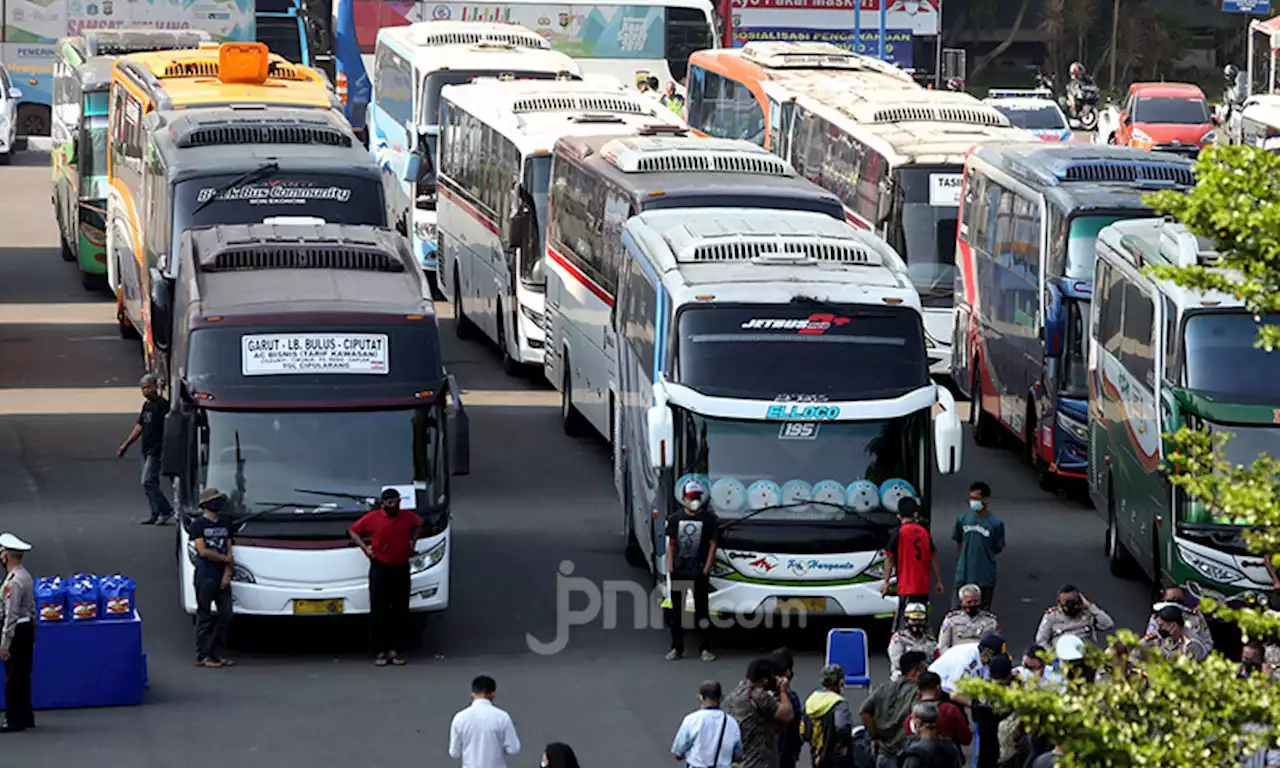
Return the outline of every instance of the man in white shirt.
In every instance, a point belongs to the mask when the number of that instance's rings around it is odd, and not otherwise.
[[[961,679],[968,677],[989,679],[988,661],[994,656],[1005,653],[1005,643],[1000,635],[988,634],[976,645],[964,644],[951,647],[929,666],[929,671],[936,673],[941,679],[942,689],[958,704],[968,707],[971,703],[969,697],[959,692],[956,686]]]
[[[519,753],[520,743],[511,717],[492,703],[496,693],[496,683],[493,678],[481,675],[472,680],[472,705],[456,714],[451,722],[449,752],[452,758],[460,758],[462,768],[507,768],[507,758]]]
[[[700,708],[685,717],[673,741],[672,752],[676,759],[685,761],[690,768],[730,768],[735,760],[741,760],[743,756],[740,727],[737,721],[721,710],[722,688],[718,681],[706,681],[699,688]]]

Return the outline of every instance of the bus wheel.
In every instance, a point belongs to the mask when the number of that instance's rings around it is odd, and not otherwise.
[[[455,334],[457,338],[465,340],[471,337],[472,333],[472,325],[465,315],[463,308],[461,294],[459,275],[455,269],[453,285],[453,307],[455,318]]]
[[[427,273],[428,286],[431,298],[433,302],[444,301],[446,297],[440,288],[438,274],[435,270]]]
[[[107,279],[105,275],[96,275],[81,271],[80,276],[82,288],[86,291],[96,293],[104,291],[107,286]]]
[[[584,419],[572,402],[572,388],[573,384],[571,362],[567,351],[563,359],[564,371],[561,391],[562,401],[561,405],[563,429],[565,434],[571,437],[578,437],[583,435],[585,431]]]
[[[117,324],[119,333],[121,338],[133,340],[140,339],[141,337],[128,319],[118,296],[117,299]],[[118,291],[124,290],[122,286]]]
[[[1045,461],[1041,458],[1039,450],[1040,446],[1034,409],[1029,402],[1025,421],[1026,433],[1024,451],[1027,460],[1036,475],[1039,487],[1043,490],[1052,492],[1056,490],[1056,480]]]
[[[501,362],[502,371],[509,376],[515,377],[520,375],[521,371],[521,366],[517,360],[512,356],[507,341],[505,330],[505,325],[501,308],[499,307],[497,322],[497,336]]]
[[[1131,578],[1133,574],[1133,559],[1120,539],[1115,509],[1114,494],[1111,488],[1111,482],[1108,478],[1108,524],[1105,537],[1105,548],[1110,570],[1113,576],[1121,578]]]
[[[983,411],[978,368],[979,362],[977,358],[973,358],[973,370],[971,386],[970,411],[970,424],[972,428],[975,443],[980,447],[988,448],[997,446],[999,436],[996,425],[992,423],[991,417]]]

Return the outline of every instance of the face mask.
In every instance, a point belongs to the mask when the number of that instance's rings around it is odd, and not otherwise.
[[[393,516],[398,513],[399,509],[399,503],[394,503],[392,504],[384,504],[383,508],[386,513]]]
[[[1066,615],[1070,617],[1078,616],[1082,611],[1083,606],[1080,602],[1070,601],[1063,605],[1063,610]]]
[[[207,503],[205,506],[208,510],[216,514],[222,510],[224,501],[221,499],[216,499]]]
[[[920,635],[924,633],[925,629],[924,625],[916,624],[908,624],[907,628],[910,633],[914,635]]]
[[[977,499],[971,499],[969,502],[969,507],[972,511],[976,512],[982,510],[984,505],[982,501]]]
[[[1161,627],[1156,629],[1158,634],[1161,638],[1168,638],[1172,636],[1172,630],[1168,628]]]
[[[702,508],[704,503],[703,499],[696,497],[692,499],[686,500],[686,507],[690,510],[696,512]]]
[[[971,616],[976,616],[981,610],[981,605],[969,605],[967,606],[962,606],[965,613]]]

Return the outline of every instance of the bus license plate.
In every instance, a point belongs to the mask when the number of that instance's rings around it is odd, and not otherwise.
[[[342,614],[344,610],[344,599],[317,600],[293,599],[293,614]]]
[[[824,613],[827,609],[827,598],[777,598],[777,611],[782,612],[811,613]]]

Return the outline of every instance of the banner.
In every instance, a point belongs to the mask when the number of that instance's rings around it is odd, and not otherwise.
[[[749,41],[795,42],[825,42],[869,56],[878,57],[880,36],[878,29],[863,28],[856,47],[854,43],[855,35],[853,29],[835,30],[793,28],[766,28],[738,28],[733,47],[740,47]],[[898,30],[890,29],[886,31],[884,60],[904,68],[913,68],[913,35],[910,30]]]
[[[4,37],[6,43],[54,43],[60,37],[79,34],[87,29],[114,29],[126,27],[139,27],[174,30],[193,29],[204,30],[219,41],[254,40],[254,0],[5,0]]]
[[[665,57],[665,8],[660,6],[525,5],[443,3],[419,2],[405,15],[408,22],[429,20],[490,21],[521,24],[549,40],[553,49],[575,58],[661,59]]]
[[[732,0],[733,25],[736,39],[739,29],[758,29],[762,28],[846,31],[855,29],[855,8],[859,8],[859,0]],[[885,5],[885,27],[889,30],[905,30],[914,35],[932,36],[938,34],[940,27],[940,0],[860,0],[860,25],[863,30],[879,30],[881,8]]]

